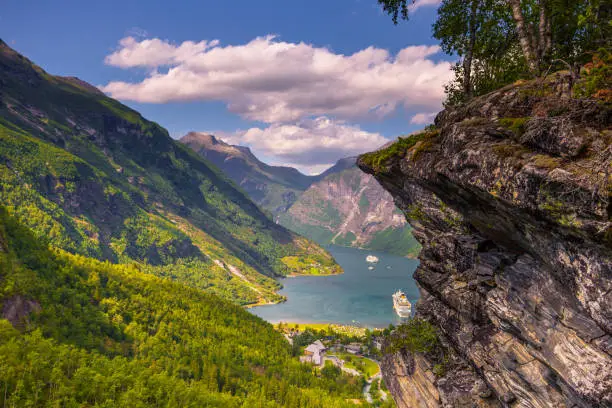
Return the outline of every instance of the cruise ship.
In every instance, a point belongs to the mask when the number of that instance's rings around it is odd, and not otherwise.
[[[371,263],[377,263],[379,262],[379,258],[373,255],[368,255],[366,258],[366,262]]]
[[[399,290],[393,294],[393,300],[394,308],[399,317],[409,317],[411,314],[411,303],[407,298],[404,292]]]

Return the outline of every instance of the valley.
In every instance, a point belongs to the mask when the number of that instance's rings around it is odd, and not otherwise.
[[[256,158],[248,147],[231,145],[210,134],[191,132],[180,139],[183,143],[214,164],[245,191],[253,201],[266,211],[281,225],[322,245],[332,244],[380,251],[402,256],[417,257],[420,248],[418,243],[411,235],[411,229],[404,217],[396,208],[390,195],[382,189],[375,179],[357,168],[355,157],[344,158],[318,176],[307,176],[293,168],[267,165]]]
[[[273,2],[158,2],[111,0],[93,3],[58,0],[51,2],[5,1],[0,8],[0,407],[11,408],[612,408],[612,6],[605,0],[567,1],[394,0]]]

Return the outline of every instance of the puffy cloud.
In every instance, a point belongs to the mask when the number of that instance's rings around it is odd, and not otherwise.
[[[158,39],[135,40],[132,36],[122,39],[117,50],[105,58],[107,64],[123,68],[144,67],[150,70],[143,82],[133,83],[116,81],[101,87],[103,91],[118,99],[150,103],[162,103],[174,101],[224,101],[231,111],[245,118],[270,123],[289,122],[315,116],[330,116],[346,119],[386,116],[400,106],[413,111],[431,111],[438,108],[444,96],[443,86],[452,76],[449,63],[430,59],[440,50],[438,46],[408,46],[394,56],[384,49],[369,47],[350,55],[338,54],[329,49],[302,43],[283,42],[272,36],[257,38],[245,44],[221,46],[218,41],[184,42],[178,45]]]
[[[413,116],[410,120],[411,125],[412,124],[429,124],[433,122],[437,114],[436,112],[432,112],[430,113],[418,113]]]
[[[332,120],[326,117],[319,117],[314,119],[302,120],[295,124],[274,124],[264,128],[254,127],[244,131],[239,131],[232,134],[217,133],[215,134],[228,143],[233,144],[246,145],[252,148],[257,156],[273,157],[275,164],[291,165],[309,173],[320,172],[334,163],[340,158],[352,156],[376,149],[389,141],[381,135],[365,131],[356,126]]]
[[[156,67],[168,65],[177,65],[214,46],[218,45],[218,41],[214,40],[210,42],[206,41],[201,41],[197,43],[190,41],[183,42],[180,46],[174,46],[167,42],[157,39],[144,39],[141,41],[136,40],[133,36],[128,36],[119,41],[120,49],[105,58],[106,64],[123,68],[140,67]]]

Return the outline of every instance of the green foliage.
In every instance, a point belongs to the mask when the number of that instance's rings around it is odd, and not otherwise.
[[[304,223],[301,222],[294,217],[287,213],[280,215],[279,220],[282,225],[301,235],[306,236],[318,243],[323,245],[331,243],[331,241],[335,234],[328,228],[324,226]]]
[[[408,223],[412,220],[417,221],[423,221],[427,219],[427,216],[420,206],[416,204],[411,204],[407,209],[405,213]]]
[[[368,210],[370,206],[370,203],[366,194],[362,194],[360,198],[359,199],[359,210],[363,212]]]
[[[378,364],[372,360],[366,357],[357,356],[349,353],[338,353],[337,356],[341,359],[345,361],[345,367],[356,370],[363,375],[366,379],[371,377],[376,374],[380,371]]]
[[[530,151],[523,146],[518,144],[499,144],[492,147],[493,152],[498,156],[502,158],[508,158],[513,157],[518,159],[525,153]]]
[[[243,407],[247,406],[330,407],[348,406],[346,398],[360,398],[361,383],[347,376],[323,376],[291,356],[291,348],[284,338],[263,320],[220,298],[169,280],[143,273],[133,266],[111,264],[49,248],[0,208],[0,264],[2,272],[0,283],[0,301],[1,305],[33,303],[36,307],[20,310],[15,329],[8,321],[0,319],[0,381],[2,388],[0,402],[5,406],[99,406],[110,407],[193,406]]]
[[[412,353],[433,353],[440,348],[440,343],[436,329],[430,322],[419,318],[412,318],[405,323],[400,325],[391,333],[387,347],[386,353],[395,353],[399,351],[408,351]]]
[[[612,9],[605,0],[580,1],[560,0],[517,0],[516,4],[524,30],[520,29],[510,1],[502,2],[491,0],[443,0],[438,9],[438,17],[433,26],[433,36],[440,41],[442,49],[450,55],[457,55],[462,59],[454,67],[455,78],[446,86],[447,106],[466,102],[471,97],[485,94],[520,79],[540,75],[551,70],[565,69],[569,65],[573,68],[587,62],[593,52],[599,49],[610,49],[612,42]],[[391,16],[395,24],[400,19],[408,19],[410,0],[378,0],[385,12]],[[600,85],[590,83],[579,94],[587,94]],[[606,98],[610,99],[609,92],[604,92]]]
[[[291,270],[296,274],[323,275],[327,275],[341,272],[340,269],[331,264],[323,265],[311,257],[297,256],[288,256],[281,259],[282,262]]]
[[[366,248],[371,250],[382,251],[401,256],[409,256],[412,258],[416,258],[421,248],[418,242],[411,233],[412,229],[409,225],[401,228],[390,228],[376,233],[371,241],[367,244]]]
[[[333,243],[337,245],[344,246],[351,246],[356,239],[357,238],[355,234],[353,232],[349,231],[348,232],[336,238]]]
[[[545,168],[551,170],[560,166],[562,161],[558,158],[543,154],[538,154],[533,157],[531,163],[538,167]]]
[[[330,379],[335,379],[341,375],[342,374],[342,370],[338,367],[337,367],[330,361],[326,361],[325,366],[321,369],[321,373],[323,377]]]

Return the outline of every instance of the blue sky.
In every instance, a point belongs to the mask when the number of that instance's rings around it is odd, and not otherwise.
[[[448,57],[431,48],[409,48],[436,45],[430,31],[436,12],[436,5],[426,4],[413,10],[411,20],[396,27],[373,0],[340,0],[180,1],[134,1],[0,0],[0,38],[51,73],[76,76],[97,86],[167,128],[174,138],[191,131],[214,132],[230,142],[250,145],[256,153],[272,163],[294,165],[306,172],[317,172],[341,157],[370,149],[383,141],[421,128],[441,101],[441,85],[448,77]],[[350,57],[362,51],[363,57]],[[127,36],[133,40],[120,43]],[[397,57],[402,50],[407,57]],[[419,0],[435,4],[436,0]]]

